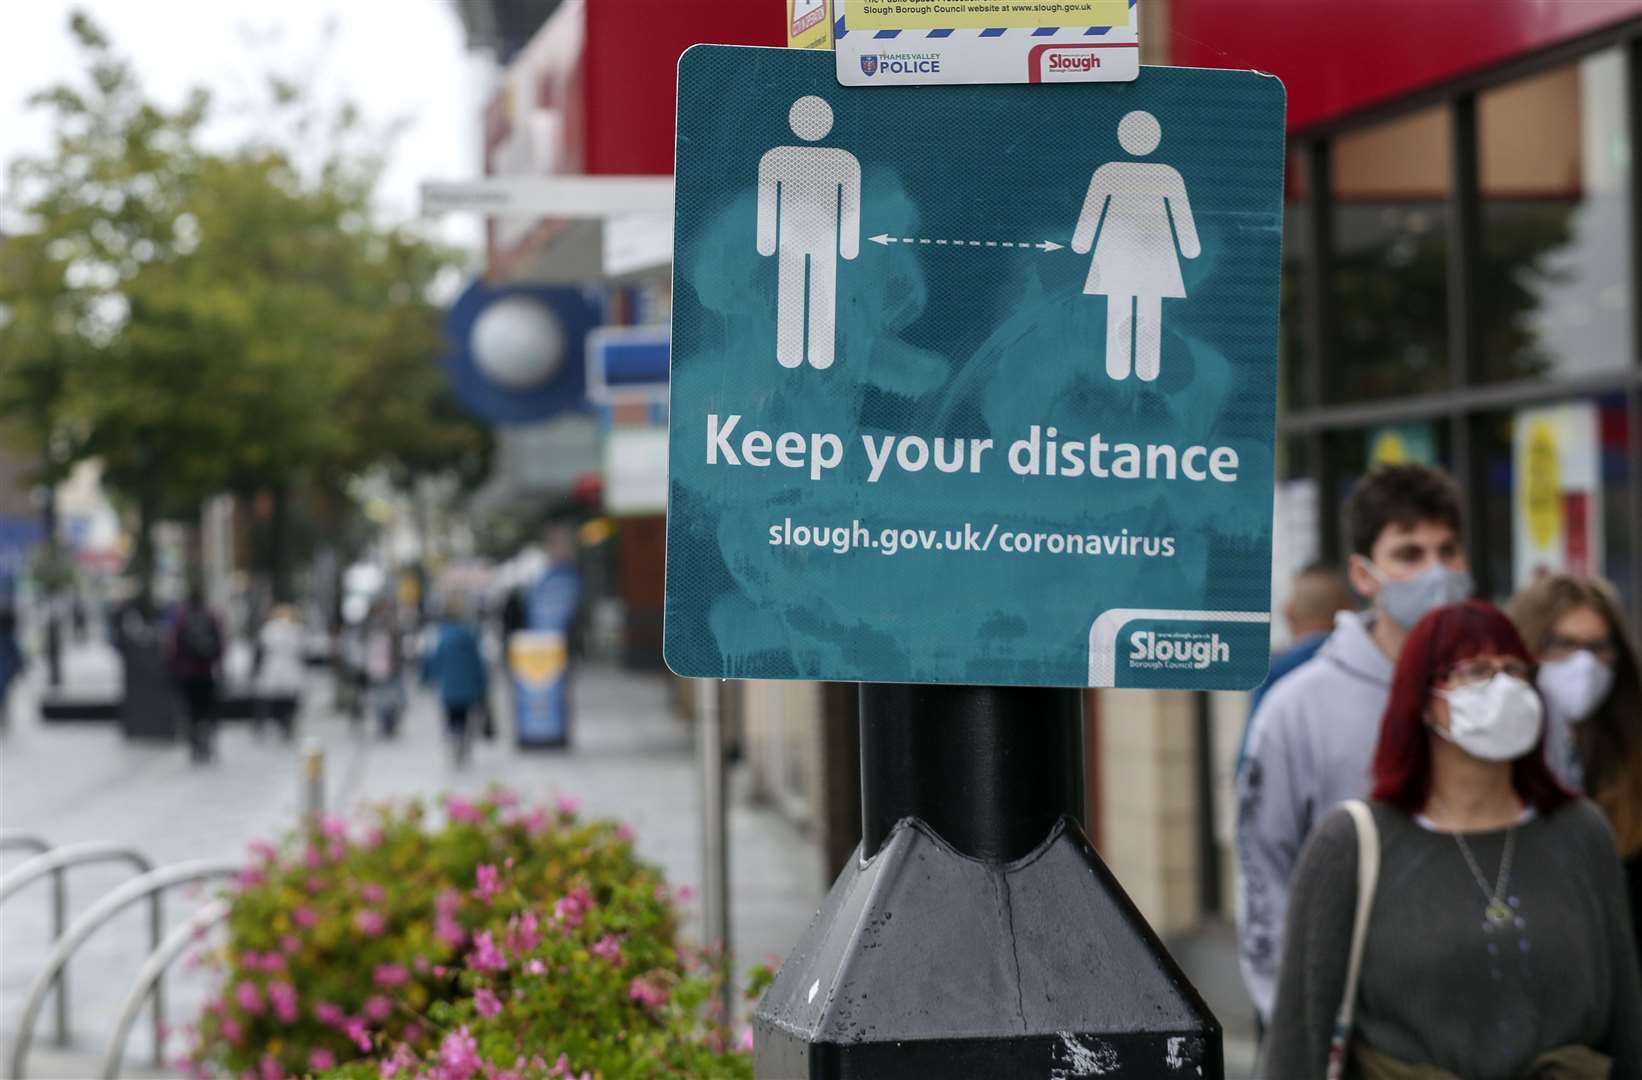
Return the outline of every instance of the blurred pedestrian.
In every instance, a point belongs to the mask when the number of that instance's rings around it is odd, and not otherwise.
[[[1489,604],[1473,601],[1433,611],[1414,626],[1398,659],[1373,763],[1372,803],[1335,808],[1308,839],[1297,867],[1264,1073],[1273,1080],[1306,1080],[1343,1075],[1369,1080],[1453,1080],[1457,1078],[1554,1078],[1564,1080],[1642,1077],[1642,986],[1612,831],[1594,805],[1567,792],[1543,761],[1543,704],[1533,685],[1533,659],[1508,619]]]
[[[527,614],[524,588],[516,586],[507,590],[499,612],[499,623],[504,646],[512,634],[527,628]]]
[[[220,620],[207,606],[201,589],[198,585],[190,587],[186,601],[175,612],[169,629],[167,654],[170,671],[177,684],[186,709],[187,736],[192,762],[207,763],[213,756],[213,737],[220,667],[224,652],[224,639]]]
[[[365,623],[370,610],[370,602],[364,595],[352,594],[345,598],[341,607],[342,622],[337,635],[337,660],[336,678],[338,707],[355,725],[364,718],[367,681],[365,670]]]
[[[286,741],[293,737],[296,717],[299,711],[305,683],[304,645],[305,633],[295,608],[287,603],[273,606],[257,633],[254,684],[256,697],[254,731],[259,736],[266,721],[272,719]]]
[[[1332,630],[1338,613],[1354,611],[1356,603],[1348,583],[1338,571],[1322,563],[1314,563],[1304,569],[1295,577],[1290,595],[1283,608],[1283,614],[1290,630],[1291,645],[1271,658],[1267,679],[1251,694],[1249,714],[1251,720],[1265,696],[1272,686],[1315,656]],[[1246,752],[1250,725],[1246,724],[1238,758],[1240,764]]]
[[[9,730],[10,704],[10,689],[23,669],[23,659],[17,633],[17,616],[14,592],[8,579],[0,579],[0,734]]]
[[[1616,836],[1627,875],[1633,931],[1642,939],[1642,654],[1622,618],[1620,601],[1612,585],[1599,578],[1557,574],[1541,578],[1513,599],[1507,611],[1540,663],[1536,683],[1547,706],[1547,759],[1567,787],[1587,793],[1604,813]]]
[[[1367,794],[1371,761],[1390,687],[1393,668],[1409,629],[1431,609],[1469,597],[1472,585],[1461,537],[1461,502],[1457,486],[1444,472],[1421,465],[1380,466],[1356,484],[1345,509],[1352,554],[1347,571],[1354,590],[1373,602],[1368,612],[1341,612],[1317,655],[1273,686],[1251,719],[1246,755],[1237,774],[1239,801],[1236,847],[1241,873],[1240,961],[1246,983],[1261,1019],[1269,1017],[1275,989],[1290,878],[1305,837],[1333,804]]]
[[[71,596],[70,605],[70,617],[73,636],[76,643],[83,644],[88,640],[89,632],[89,619],[84,598],[76,587]]]
[[[107,621],[107,635],[110,643],[126,659],[132,649],[150,639],[155,625],[154,613],[149,599],[136,582],[125,577],[116,582],[112,591],[112,602]]]
[[[380,599],[374,604],[365,626],[363,639],[367,710],[377,720],[382,738],[392,738],[396,736],[404,705],[403,672],[403,650],[400,630],[394,609],[386,599]]]
[[[458,767],[466,765],[471,741],[469,719],[473,708],[486,697],[487,672],[478,636],[473,627],[464,622],[462,599],[453,595],[447,601],[436,631],[434,647],[425,664],[424,677],[437,687],[445,712],[452,759]]]

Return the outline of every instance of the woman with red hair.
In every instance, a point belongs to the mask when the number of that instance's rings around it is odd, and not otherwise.
[[[1642,986],[1613,833],[1596,807],[1564,790],[1543,761],[1544,706],[1534,686],[1534,661],[1507,617],[1487,603],[1474,601],[1433,610],[1414,626],[1398,659],[1373,765],[1371,804],[1335,807],[1306,842],[1296,870],[1265,1073],[1274,1080],[1316,1080],[1324,1076],[1474,1080],[1642,1078]]]

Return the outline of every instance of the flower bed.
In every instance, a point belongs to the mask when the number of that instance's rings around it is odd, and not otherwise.
[[[358,829],[334,820],[290,837],[280,848],[262,844],[234,894],[226,950],[218,959],[224,982],[197,1024],[192,1062],[197,1070],[270,1080],[321,1073],[353,1080],[536,1080],[540,1078],[751,1077],[750,1058],[706,1007],[721,971],[679,947],[673,898],[659,872],[634,857],[631,834],[613,822],[584,820],[565,802],[552,810],[522,808],[500,790],[475,803],[448,798],[437,826],[420,803],[374,808]]]

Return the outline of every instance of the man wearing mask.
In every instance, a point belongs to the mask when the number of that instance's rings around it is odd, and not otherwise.
[[[1372,761],[1396,660],[1409,630],[1427,611],[1468,598],[1473,586],[1461,540],[1461,499],[1456,485],[1445,473],[1420,465],[1380,466],[1357,484],[1344,510],[1352,553],[1347,570],[1352,587],[1373,604],[1367,612],[1341,612],[1318,654],[1270,689],[1251,718],[1246,753],[1237,775],[1239,806],[1236,846],[1241,873],[1240,960],[1246,984],[1262,1021],[1270,1018],[1282,948],[1282,932],[1292,874],[1307,834],[1337,802],[1367,796]]]

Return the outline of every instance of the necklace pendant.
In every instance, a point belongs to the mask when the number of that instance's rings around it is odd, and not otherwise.
[[[1489,925],[1495,927],[1502,927],[1512,920],[1514,913],[1508,905],[1500,900],[1493,900],[1486,906],[1484,914]]]

